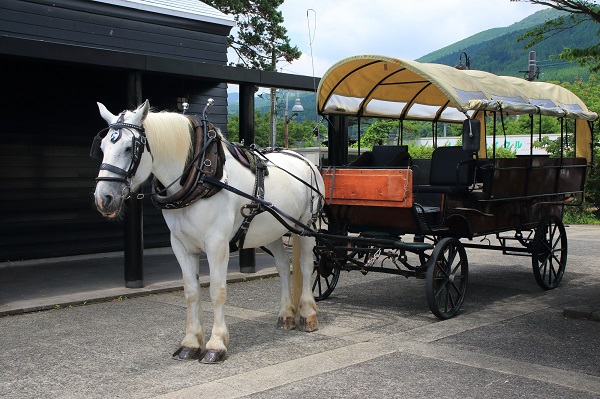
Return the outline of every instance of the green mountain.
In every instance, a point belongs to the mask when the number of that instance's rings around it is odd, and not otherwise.
[[[479,33],[454,44],[421,57],[417,61],[439,63],[453,66],[458,64],[461,52],[467,53],[470,58],[472,69],[484,70],[499,75],[504,75],[524,77],[528,66],[529,56],[529,50],[524,49],[525,41],[517,42],[517,38],[528,30],[549,20],[557,18],[561,13],[552,9],[545,9],[534,14],[517,23],[505,28],[495,28]],[[588,47],[598,42],[598,34],[589,34],[598,30],[597,24],[592,21],[588,21],[576,27],[560,33],[537,44],[531,50],[536,51],[537,64],[539,68],[539,81],[573,81],[579,78],[587,80],[590,71],[576,64],[556,60],[556,56],[566,47]]]
[[[555,19],[567,13],[550,8],[536,12],[520,21],[513,24],[507,27],[492,28],[476,34],[423,56],[416,60],[420,62],[434,62],[439,59],[448,55],[459,53],[466,48],[483,43],[514,32],[532,28],[549,20]]]

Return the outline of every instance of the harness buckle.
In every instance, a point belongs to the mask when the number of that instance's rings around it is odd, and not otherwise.
[[[249,203],[251,204],[246,204],[241,207],[240,211],[241,215],[245,218],[249,218],[250,217],[260,208],[260,205],[255,203]]]

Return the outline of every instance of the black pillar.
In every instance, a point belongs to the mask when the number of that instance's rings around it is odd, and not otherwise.
[[[127,200],[127,211],[125,221],[124,273],[125,285],[128,288],[143,288],[143,201],[134,195]],[[128,106],[133,107],[139,105],[142,101],[142,85],[140,72],[131,72],[128,77],[127,100]]]
[[[254,132],[254,97],[255,89],[254,85],[248,84],[241,84],[239,87],[240,91],[239,102],[239,140],[246,145],[253,144],[255,139]],[[256,264],[254,249],[239,249],[239,257],[240,273],[254,273]]]
[[[328,127],[328,164],[331,166],[337,166],[346,165],[348,162],[348,117],[336,115],[331,115],[329,118],[331,122]]]
[[[128,288],[143,288],[143,202],[134,196],[128,200],[128,206],[125,223],[125,238],[124,261],[124,270],[125,286]]]

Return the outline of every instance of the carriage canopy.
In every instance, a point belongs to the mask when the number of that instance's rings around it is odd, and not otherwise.
[[[591,138],[591,130],[588,122],[598,119],[598,114],[588,109],[581,99],[563,87],[546,82],[530,82],[516,77],[498,76],[487,72],[475,70],[460,70],[446,65],[426,63],[377,55],[358,55],[341,60],[332,66],[321,79],[317,94],[317,106],[319,113],[368,117],[378,117],[439,122],[461,122],[467,118],[483,118],[483,113],[478,111],[500,111],[507,115],[532,114],[571,118],[577,120],[578,139],[582,135],[580,155],[588,157]]]

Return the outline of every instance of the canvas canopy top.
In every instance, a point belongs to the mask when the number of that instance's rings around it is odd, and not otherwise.
[[[590,159],[591,151],[591,131],[590,122],[598,119],[598,113],[589,110],[580,98],[562,86],[544,82],[532,82],[515,77],[501,76],[478,70],[461,70],[445,65],[404,60],[378,55],[357,55],[342,60],[333,65],[322,77],[317,92],[317,107],[318,113],[364,117],[379,117],[409,120],[458,123],[468,118],[483,119],[485,111],[500,112],[505,115],[542,115],[575,119],[577,132],[577,154]],[[485,151],[485,132],[482,132],[483,151]]]
[[[499,76],[479,70],[460,70],[446,65],[416,62],[377,55],[358,55],[341,60],[330,68],[320,80],[317,97],[318,111],[322,114],[333,114],[447,122],[460,122],[478,110],[493,111],[502,111],[506,114],[538,114],[592,121],[598,118],[575,94],[560,86],[543,82],[531,82],[515,77]]]

